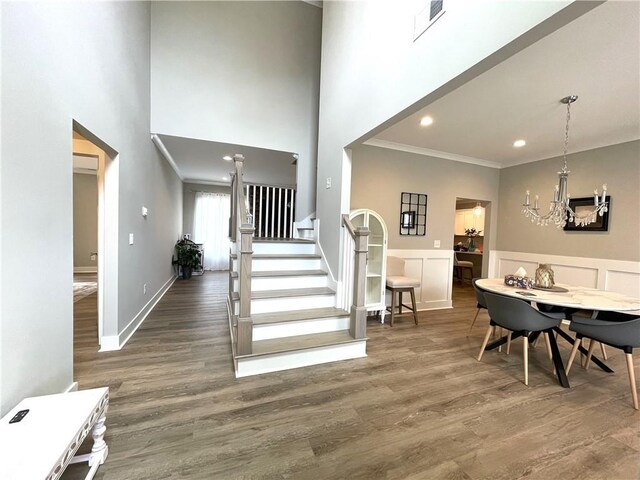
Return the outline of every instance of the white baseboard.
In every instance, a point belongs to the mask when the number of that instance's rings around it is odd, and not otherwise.
[[[78,390],[78,382],[73,381],[65,390],[64,393],[74,392]]]
[[[74,273],[97,273],[97,267],[95,266],[87,266],[83,267],[74,267]]]
[[[177,279],[176,275],[167,280],[165,283],[129,323],[118,335],[102,336],[100,346],[101,344],[100,352],[120,350],[127,342],[143,322],[156,305]]]
[[[490,252],[488,277],[502,277],[507,274],[515,272],[519,266],[523,266],[529,276],[534,276],[536,268],[542,263],[550,264],[554,272],[554,282],[600,289],[640,298],[640,262],[584,257],[573,257],[545,254],[504,251],[495,250]]]

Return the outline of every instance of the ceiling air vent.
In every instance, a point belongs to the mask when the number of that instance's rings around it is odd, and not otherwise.
[[[424,9],[414,16],[414,42],[432,25],[444,14],[444,0],[432,0],[426,5]]]

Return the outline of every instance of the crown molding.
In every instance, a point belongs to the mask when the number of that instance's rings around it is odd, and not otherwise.
[[[448,160],[477,165],[492,168],[499,169],[503,167],[500,163],[483,159],[434,150],[410,145],[373,138],[363,142],[363,144],[376,147],[389,149],[426,156],[434,157]]]
[[[177,165],[170,153],[164,145],[160,137],[156,134],[151,134],[151,138],[153,142],[159,150],[163,156],[171,166],[176,174],[180,179],[181,181],[185,181],[183,175],[181,174]]]

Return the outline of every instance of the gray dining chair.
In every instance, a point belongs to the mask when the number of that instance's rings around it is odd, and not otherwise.
[[[527,301],[516,298],[490,293],[485,291],[484,294],[490,318],[490,323],[478,356],[478,362],[482,358],[485,348],[494,329],[498,326],[523,336],[523,343],[524,383],[528,386],[528,360],[529,334],[536,332],[541,332],[547,341],[549,358],[552,358],[550,342],[556,343],[553,334],[553,328],[558,326],[563,320],[557,316],[551,316],[541,312],[530,305]]]
[[[456,275],[461,283],[465,282],[464,281],[464,272],[469,271],[471,281],[473,278],[473,262],[469,261],[462,260],[458,260],[457,253],[454,252],[454,269],[455,277]]]
[[[486,301],[484,295],[484,290],[483,290],[477,286],[477,282],[480,278],[473,278],[472,281],[472,285],[475,293],[477,305],[477,310],[475,315],[472,321],[470,326],[469,333],[470,333],[474,325],[481,310],[487,310]]]
[[[576,338],[567,364],[566,373],[569,373],[579,347],[583,338],[591,339],[586,361],[585,368],[588,368],[593,350],[597,342],[603,343],[617,349],[623,350],[625,354],[633,406],[637,411],[639,407],[633,360],[633,349],[640,347],[640,316],[629,320],[623,314],[612,320],[604,320],[573,316],[569,328],[572,331],[576,332]]]

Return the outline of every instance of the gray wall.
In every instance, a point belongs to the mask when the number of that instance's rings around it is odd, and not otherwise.
[[[325,2],[323,10],[322,66],[318,154],[317,215],[321,222],[320,239],[331,269],[336,273],[339,260],[340,214],[349,210],[349,198],[342,188],[350,169],[343,157],[343,149],[364,137],[368,138],[397,120],[393,117],[412,113],[427,105],[588,10],[597,6],[597,2],[508,2],[498,1],[476,2],[445,2],[446,13],[416,41],[412,41],[414,16],[427,2],[372,2]],[[326,177],[331,177],[333,188],[325,189]]]
[[[456,202],[456,197],[475,198],[497,205],[499,186],[499,170],[495,169],[409,153],[368,146],[362,146],[353,150],[352,161],[352,178],[351,209],[368,208],[374,210],[384,218],[389,234],[388,249],[434,249],[434,240],[440,240],[442,249],[452,250],[453,246]],[[428,195],[427,218],[427,232],[425,236],[400,236],[399,228],[400,196],[402,192],[423,193]],[[493,248],[495,238],[496,210],[488,207],[486,223],[489,227],[483,243],[489,248]]]
[[[200,184],[185,183],[183,193],[183,233],[189,233],[193,236],[193,220],[195,205],[195,200],[196,192],[231,193],[231,188],[227,186],[208,185]]]
[[[73,173],[73,261],[74,267],[90,267],[97,268],[97,260],[91,260],[91,253],[98,251],[98,193],[97,176],[92,174],[83,174]]]
[[[601,193],[602,183],[606,183],[612,199],[608,232],[565,232],[552,226],[542,227],[535,225],[522,215],[521,209],[526,189],[531,190],[532,197],[537,193],[540,197],[541,208],[551,199],[554,187],[558,180],[557,173],[562,167],[562,157],[502,169],[500,176],[500,220],[497,246],[498,250],[635,261],[640,260],[640,140],[568,155],[569,177],[569,191],[574,198],[592,196],[596,187]]]
[[[297,218],[303,219],[315,210],[315,190],[322,9],[300,2],[152,2],[152,132],[298,153],[297,174]]]
[[[38,3],[2,2],[1,87],[2,123],[0,209],[1,230],[0,317],[0,415],[26,396],[61,392],[73,382],[72,275],[73,266],[72,123],[73,118],[119,152],[119,241],[118,324],[120,332],[173,274],[170,259],[182,225],[182,183],[150,141],[150,4],[142,2]],[[14,274],[24,270],[24,258],[37,260],[38,276],[46,281],[34,282],[32,276]],[[140,214],[142,204],[150,208],[146,221]],[[135,245],[128,245],[128,233],[135,233]],[[148,283],[148,294],[143,296],[142,283]],[[14,255],[17,244],[22,254]]]

